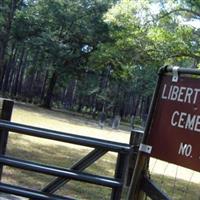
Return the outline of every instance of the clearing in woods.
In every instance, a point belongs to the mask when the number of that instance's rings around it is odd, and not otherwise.
[[[103,129],[99,129],[98,122],[79,115],[75,115],[72,113],[66,113],[57,111],[47,110],[31,105],[16,103],[13,110],[12,121],[45,128],[76,134],[125,143],[129,143],[130,132],[128,127],[125,128],[128,130],[114,130],[107,126]],[[7,153],[16,157],[62,167],[69,167],[78,160],[89,152],[91,148],[43,139],[17,134],[10,134]],[[190,180],[192,171],[179,167],[181,173],[177,174],[177,167],[172,165],[166,168],[168,164],[151,158],[150,168],[150,172],[153,172],[153,177],[158,184],[162,184],[162,187],[169,193],[173,193],[173,199],[183,199],[184,192],[189,183],[183,180],[175,182],[178,187],[174,194],[174,174],[180,179]],[[89,184],[82,183],[75,181],[70,181],[67,186],[62,187],[56,194],[71,195],[77,199],[86,200],[100,200],[109,199],[110,191],[112,190]],[[5,167],[3,181],[23,186],[28,186],[34,189],[40,189],[50,182],[54,177],[33,173],[23,170],[19,170],[8,167]],[[86,172],[90,172],[101,175],[113,176],[114,172],[113,171],[116,159],[115,153],[108,153],[86,170]],[[187,194],[189,199],[197,199],[199,196],[199,186],[200,178],[198,173],[194,173],[191,182],[195,182],[195,184],[191,183],[193,187],[191,195]],[[167,178],[167,181],[164,185],[162,177],[163,171]],[[167,177],[171,175],[173,178]],[[198,195],[194,196],[195,192]]]

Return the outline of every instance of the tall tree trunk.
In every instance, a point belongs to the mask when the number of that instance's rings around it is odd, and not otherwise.
[[[115,98],[115,101],[112,113],[112,116],[114,119],[115,115],[119,114],[120,109],[119,106],[120,106],[119,103],[119,96],[121,88],[121,83],[118,83],[115,95],[114,100]]]
[[[6,91],[7,93],[8,89],[8,83],[10,82],[8,82],[10,75],[11,69],[11,65],[10,62],[7,66],[4,80],[2,87],[2,92],[4,95]]]
[[[22,65],[19,78],[19,82],[17,90],[18,94],[21,95],[22,91],[22,85],[25,71],[26,65],[28,54],[26,54],[25,58]]]
[[[43,83],[41,91],[40,100],[42,102],[44,98],[45,94],[46,83],[47,83],[49,72],[47,69],[46,71]]]
[[[2,91],[3,87],[3,83],[6,72],[7,63],[4,63],[4,66],[3,64],[0,76],[0,91]]]
[[[140,118],[142,118],[144,109],[145,101],[145,97],[143,96],[142,95],[139,107],[139,114]]]
[[[131,110],[132,106],[132,102],[131,102],[132,100],[132,96],[131,92],[128,92],[127,95],[127,99],[125,103],[124,101],[124,105],[125,109],[124,107],[125,113],[125,117],[128,117],[126,116],[133,114],[131,112],[132,108]]]
[[[79,96],[79,101],[78,105],[77,112],[82,112],[83,105],[82,100]]]
[[[124,116],[125,112],[125,104],[126,100],[125,102],[126,96],[126,92],[124,92],[122,96],[122,101],[120,96],[120,107],[119,114],[121,118],[121,120]]]
[[[2,28],[0,31],[0,32],[4,32],[4,33],[1,38],[3,38],[0,41],[0,88],[2,88],[3,81],[3,77],[4,73],[3,74],[3,69],[5,66],[5,57],[8,44],[8,43],[10,36],[11,28],[12,24],[16,9],[18,1],[19,0],[11,0],[9,6],[8,4],[9,10],[6,14],[7,14],[4,19],[5,22],[2,27],[5,27],[4,29]],[[3,6],[3,1],[2,4]]]
[[[140,111],[140,117],[142,120],[142,126],[145,127],[148,113],[148,111],[150,104],[150,97],[142,97]]]
[[[73,79],[74,80],[71,80],[68,86],[67,90],[65,103],[67,108],[71,108],[73,105],[75,95],[77,83],[77,80]]]
[[[11,68],[9,77],[8,82],[8,87],[7,85],[8,90],[7,91],[11,94],[14,77],[14,73],[15,75],[14,71],[15,73],[14,68]]]
[[[151,99],[151,97],[149,96],[145,98],[142,112],[142,117],[143,121],[146,121],[149,110]]]
[[[53,93],[54,88],[56,84],[57,78],[57,73],[58,72],[54,71],[50,80],[46,95],[44,99],[44,101],[42,105],[43,107],[49,109],[51,108],[51,104]]]
[[[16,96],[18,91],[17,91],[19,83],[20,71],[21,73],[23,61],[25,53],[25,48],[23,48],[19,59],[19,63],[16,70],[16,74],[15,81],[12,93],[13,96]]]
[[[8,90],[9,80],[12,69],[16,63],[16,57],[18,50],[17,52],[17,48],[15,48],[15,42],[12,46],[11,54],[10,55],[9,60],[6,66],[6,72],[5,70],[4,80],[2,84],[2,89],[3,95],[6,91],[7,93],[9,89]]]
[[[135,107],[133,109],[133,113],[132,113],[135,117],[137,115],[140,102],[141,98],[140,94],[138,97],[137,95],[137,101],[136,99]]]
[[[6,45],[4,41],[0,46],[0,88],[2,89],[3,80],[5,72],[4,74],[4,72],[6,63],[5,60],[5,53]]]

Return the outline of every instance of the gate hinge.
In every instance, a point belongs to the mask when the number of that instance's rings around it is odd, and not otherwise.
[[[152,146],[144,144],[140,144],[139,149],[139,151],[149,154],[151,154],[152,148]]]

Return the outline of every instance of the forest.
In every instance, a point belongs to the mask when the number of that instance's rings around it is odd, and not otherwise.
[[[141,119],[145,120],[149,107],[159,68],[164,65],[175,65],[183,67],[198,68],[200,60],[200,0],[194,0],[0,0],[0,96],[13,99],[36,104],[48,109],[53,108],[61,108],[67,110],[87,113],[95,118],[102,110],[110,116],[120,115],[122,119],[128,119],[132,116],[137,116]]]

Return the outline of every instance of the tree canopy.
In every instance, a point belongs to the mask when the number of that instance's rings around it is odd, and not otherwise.
[[[119,114],[123,117],[137,114],[141,117],[147,113],[150,100],[156,79],[156,73],[159,67],[166,64],[195,68],[199,66],[200,53],[199,48],[199,29],[198,24],[200,17],[200,1],[183,0],[179,1],[169,0],[158,0],[154,1],[148,0],[135,1],[131,0],[41,0],[0,0],[0,89],[2,95],[40,104],[47,108],[51,107],[52,105],[89,112],[94,115],[103,109],[112,115]]]

